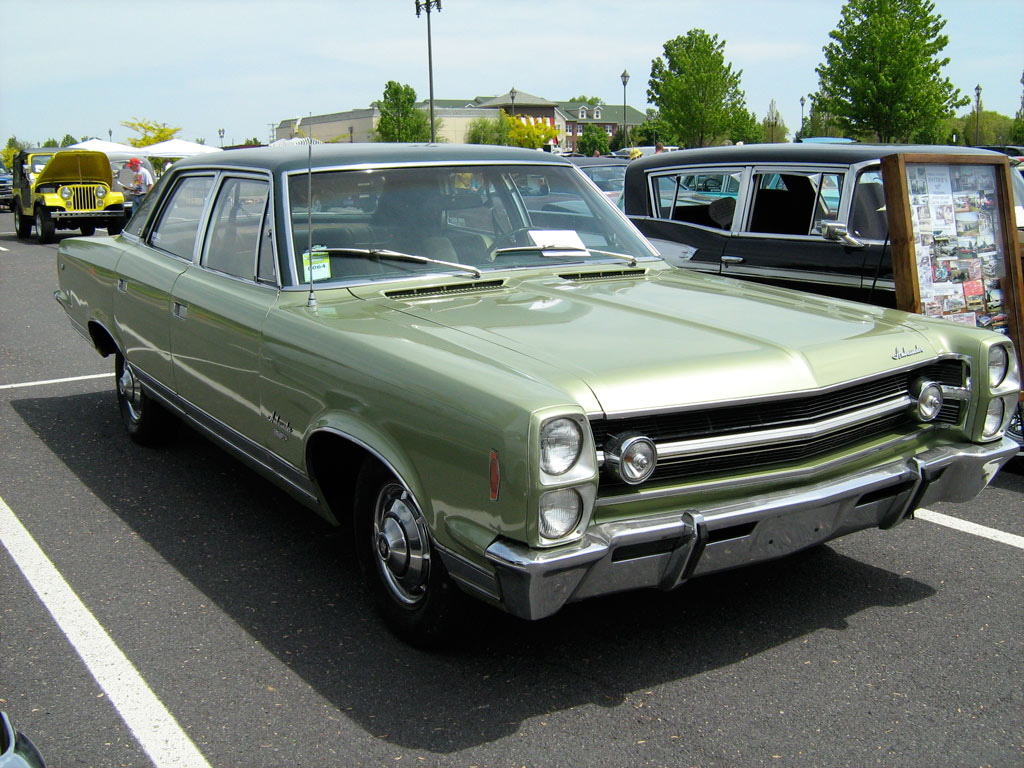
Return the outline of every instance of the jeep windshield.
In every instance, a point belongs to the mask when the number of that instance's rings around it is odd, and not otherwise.
[[[392,168],[376,170],[335,170],[292,173],[288,183],[288,205],[296,282],[387,280],[425,272],[462,274],[499,269],[538,267],[556,263],[631,262],[658,257],[603,195],[586,182],[573,167],[550,164],[529,165],[480,165]],[[396,253],[420,258],[395,258]]]

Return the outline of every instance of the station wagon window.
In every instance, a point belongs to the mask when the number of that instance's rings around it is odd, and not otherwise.
[[[881,171],[878,166],[862,170],[858,175],[853,195],[849,225],[850,233],[859,239],[870,240],[884,240],[888,234],[888,225]]]
[[[820,234],[822,221],[837,219],[842,188],[843,176],[838,172],[790,172],[755,172],[752,183],[754,195],[749,222],[749,231],[761,233],[799,235]]]
[[[150,240],[154,246],[189,261],[191,261],[207,196],[212,186],[213,176],[182,176],[168,197],[169,197],[152,232]]]
[[[682,169],[678,172],[653,177],[653,185],[656,216],[660,218],[691,223],[718,229],[730,230],[740,186],[741,170]]]
[[[240,178],[228,178],[222,183],[214,205],[209,227],[204,265],[211,269],[249,280],[255,279],[257,251],[264,238],[261,237],[269,190],[269,182],[264,179]]]

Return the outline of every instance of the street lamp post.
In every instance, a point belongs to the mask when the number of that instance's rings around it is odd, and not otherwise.
[[[623,118],[622,141],[622,145],[623,147],[627,146],[626,131],[626,107],[627,103],[626,98],[626,87],[630,77],[628,71],[624,69],[624,70],[620,77],[623,87]]]
[[[515,121],[515,100],[517,95],[517,91],[513,86],[510,90],[509,94],[511,101],[511,113],[510,117]]]
[[[804,127],[805,129],[804,121],[804,110],[806,101],[804,96],[802,95],[799,100],[801,108],[801,123],[800,134],[801,138],[804,138]]]
[[[429,93],[430,131],[431,143],[435,143],[436,139],[434,113],[434,96],[432,66],[432,53],[431,30],[430,18],[431,10],[436,9],[439,13],[441,10],[441,4],[440,0],[415,0],[415,6],[418,19],[422,11],[426,11],[427,17],[428,43],[428,59]]]
[[[980,103],[982,88],[979,83],[975,88],[976,100],[976,129],[975,144],[976,146],[980,144]]]
[[[223,147],[223,141],[225,133],[225,129],[221,128],[219,130],[218,128],[218,133],[220,141],[220,145],[222,149]]]

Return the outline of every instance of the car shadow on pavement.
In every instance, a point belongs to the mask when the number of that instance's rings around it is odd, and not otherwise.
[[[585,705],[616,707],[639,691],[713,671],[822,630],[844,630],[851,616],[870,609],[905,606],[936,594],[928,584],[855,560],[824,545],[779,561],[691,581],[675,592],[636,591],[570,605],[548,620],[527,623],[481,605],[471,607],[466,629],[450,646],[430,652],[409,647],[388,633],[360,588],[346,537],[199,435],[183,427],[171,445],[158,449],[137,448],[122,431],[113,392],[11,401],[22,420],[80,481],[163,558],[243,629],[370,735],[406,748],[448,753],[488,743],[515,732],[528,719]]]

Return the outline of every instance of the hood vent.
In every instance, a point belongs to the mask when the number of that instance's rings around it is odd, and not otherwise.
[[[504,286],[504,280],[487,281],[423,287],[419,288],[398,290],[386,292],[385,297],[393,299],[411,299],[434,296],[467,294],[498,289]]]
[[[559,274],[562,279],[568,281],[587,281],[604,280],[628,278],[638,278],[646,275],[646,269],[623,269],[594,272],[587,272],[567,273]]]

